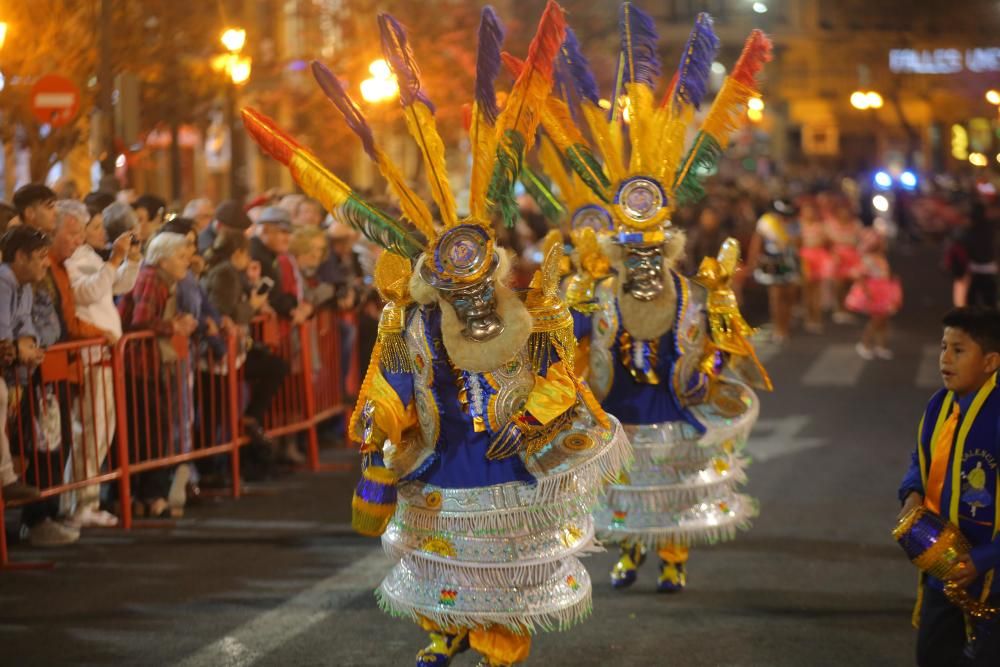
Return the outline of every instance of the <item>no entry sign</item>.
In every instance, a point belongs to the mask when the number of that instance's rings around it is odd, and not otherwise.
[[[80,96],[78,87],[69,79],[60,75],[50,74],[42,77],[33,85],[30,96],[32,111],[36,118],[42,123],[47,123],[54,127],[60,127],[71,121],[78,112]]]

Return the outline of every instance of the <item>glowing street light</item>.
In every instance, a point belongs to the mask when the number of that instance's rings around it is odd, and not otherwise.
[[[763,111],[765,106],[763,100],[758,97],[753,97],[748,100],[747,105],[750,110]]]
[[[762,14],[767,13],[768,9],[767,5],[763,2],[753,2],[752,8],[755,13]]]
[[[860,110],[865,110],[871,107],[867,94],[861,91],[855,91],[850,98],[850,102],[853,107]]]
[[[226,49],[232,53],[239,53],[243,48],[246,41],[246,31],[241,28],[229,28],[223,32],[220,41]]]
[[[973,166],[980,167],[986,167],[988,163],[987,157],[983,154],[978,152],[974,152],[969,154],[968,160]]]
[[[252,68],[252,61],[250,57],[234,56],[228,67],[228,71],[232,82],[236,85],[241,85],[247,82],[250,76]]]
[[[994,89],[992,89],[986,92],[985,97],[988,102],[993,105],[1000,105],[1000,92]]]
[[[370,64],[368,69],[371,77],[362,81],[360,87],[362,98],[368,103],[377,103],[390,100],[398,96],[399,91],[398,84],[386,61],[382,59],[377,59]]]
[[[874,208],[880,212],[884,213],[889,210],[889,201],[885,196],[881,195],[876,195],[872,201]]]
[[[883,100],[882,96],[878,92],[870,91],[865,94],[869,108],[873,109],[877,109],[882,108],[883,104]]]

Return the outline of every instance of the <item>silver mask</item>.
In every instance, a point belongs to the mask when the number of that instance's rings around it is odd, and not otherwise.
[[[454,309],[463,326],[462,335],[469,340],[480,342],[492,339],[504,331],[504,325],[496,313],[497,303],[494,280],[489,277],[470,286],[454,290],[441,290],[441,295]]]
[[[625,281],[623,286],[624,290],[637,300],[647,302],[656,298],[664,290],[663,277],[663,259],[660,246],[653,247],[625,247]]]

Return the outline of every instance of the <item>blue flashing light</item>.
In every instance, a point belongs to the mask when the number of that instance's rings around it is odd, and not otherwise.
[[[917,176],[911,171],[907,170],[900,174],[899,179],[902,186],[906,189],[911,190],[916,188],[917,182]]]
[[[882,189],[889,189],[892,185],[892,177],[885,171],[879,170],[874,176],[874,181],[877,186]]]

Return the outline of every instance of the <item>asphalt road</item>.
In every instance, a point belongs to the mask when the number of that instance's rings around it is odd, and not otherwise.
[[[605,552],[587,560],[595,585],[593,618],[570,632],[537,637],[531,665],[820,666],[912,665],[913,632],[909,624],[917,576],[889,535],[898,505],[895,496],[923,405],[936,384],[935,363],[939,318],[947,303],[948,286],[936,267],[936,255],[930,251],[898,258],[907,286],[907,303],[896,324],[896,360],[864,362],[852,352],[860,326],[830,327],[824,336],[795,338],[781,349],[761,346],[778,390],[762,398],[761,419],[750,444],[749,492],[759,499],[761,511],[751,530],[731,543],[693,551],[687,591],[674,597],[655,593],[655,564],[648,562],[632,590],[612,593],[606,578],[615,556]],[[0,572],[0,665],[184,665],[189,667],[319,665],[410,665],[425,639],[415,625],[380,614],[371,591],[389,566],[376,542],[350,535],[348,506],[356,473],[296,474],[252,487],[254,492],[239,501],[221,500],[194,508],[174,526],[157,529],[88,531],[74,547],[44,552],[14,545],[13,560],[51,559],[57,567],[45,572]],[[327,450],[328,460],[354,460],[351,452]],[[477,659],[466,653],[452,664],[473,665]]]

